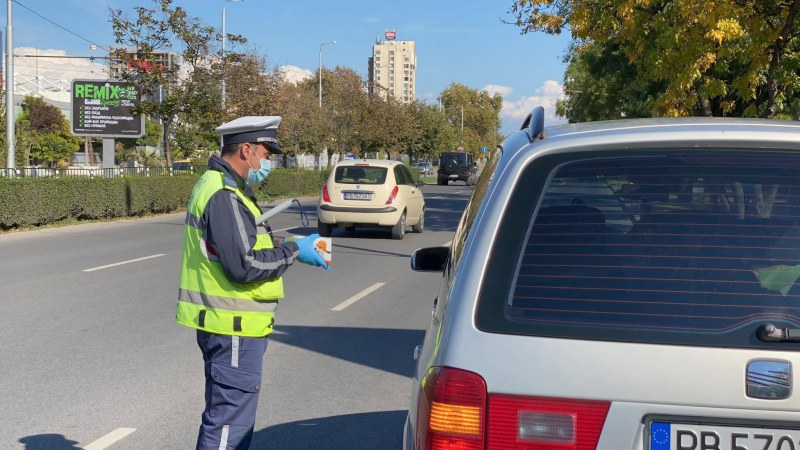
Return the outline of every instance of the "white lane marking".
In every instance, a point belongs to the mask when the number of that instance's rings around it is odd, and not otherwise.
[[[153,255],[140,258],[129,260],[111,264],[106,265],[83,270],[83,272],[90,272],[103,269],[112,267],[126,264],[140,261],[154,258],[166,255],[164,254],[157,254]]]
[[[340,311],[351,305],[357,301],[363,298],[378,289],[385,285],[386,283],[380,282],[374,284],[336,306],[331,311]]]
[[[83,446],[84,450],[103,450],[137,430],[132,428],[118,428],[97,440],[91,443],[84,447]]]

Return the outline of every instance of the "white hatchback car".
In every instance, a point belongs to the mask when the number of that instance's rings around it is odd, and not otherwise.
[[[386,160],[347,160],[339,163],[334,167],[322,189],[318,206],[318,231],[321,236],[331,236],[334,227],[343,227],[350,232],[357,227],[381,227],[389,229],[394,239],[401,239],[405,236],[406,227],[410,225],[415,233],[422,233],[424,225],[425,201],[420,187],[425,183],[414,181],[411,171],[401,162]]]
[[[625,120],[543,127],[544,110],[537,108],[520,130],[508,137],[487,161],[449,247],[428,247],[413,252],[413,269],[444,271],[423,345],[414,352],[418,363],[413,373],[411,402],[405,429],[405,449],[668,450],[795,450],[800,448],[800,363],[800,122],[772,120],[703,118]]]

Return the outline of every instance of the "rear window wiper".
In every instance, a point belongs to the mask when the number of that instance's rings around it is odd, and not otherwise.
[[[760,340],[767,342],[800,342],[800,328],[779,328],[773,324],[767,323],[760,326],[757,331],[757,335]]]

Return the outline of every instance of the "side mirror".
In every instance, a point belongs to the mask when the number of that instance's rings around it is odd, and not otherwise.
[[[442,246],[440,247],[431,247],[418,249],[413,252],[411,256],[411,268],[415,271],[443,271],[445,267],[450,251],[450,247]]]

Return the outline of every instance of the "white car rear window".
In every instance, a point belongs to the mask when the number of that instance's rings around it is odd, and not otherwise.
[[[350,184],[385,184],[387,173],[387,167],[369,166],[351,166],[337,166],[335,170],[334,179],[335,183]]]

